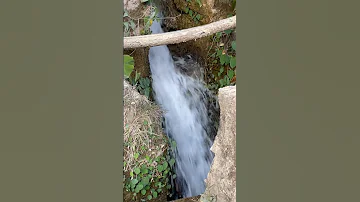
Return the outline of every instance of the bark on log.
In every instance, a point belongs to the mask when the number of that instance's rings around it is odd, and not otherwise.
[[[228,18],[215,22],[209,24],[182,30],[164,33],[147,35],[127,37],[124,37],[124,49],[130,49],[144,47],[150,47],[171,44],[175,44],[197,39],[211,35],[221,31],[231,29],[236,27],[236,16]]]

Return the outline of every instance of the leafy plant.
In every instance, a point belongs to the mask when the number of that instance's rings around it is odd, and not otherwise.
[[[171,175],[174,179],[177,175],[172,172],[175,164],[175,159],[171,158],[169,152],[164,156],[158,156],[152,159],[150,156],[146,155],[144,159],[147,162],[140,166],[139,163],[130,171],[130,178],[125,179],[125,187],[126,191],[133,193],[133,199],[140,197],[139,198],[143,201],[149,200],[157,198],[160,193],[167,192],[166,190],[171,189],[171,185],[169,178]],[[143,153],[137,155],[145,155],[145,150]],[[124,164],[125,167],[125,161]]]
[[[151,87],[150,79],[146,77],[145,78],[141,78],[140,77],[139,82],[137,86],[138,91],[142,94],[149,98],[150,97]]]
[[[216,33],[213,38],[213,42],[217,45],[214,50],[210,55],[210,57],[213,60],[211,64],[217,69],[211,76],[216,81],[215,84],[208,86],[211,89],[216,89],[224,87],[230,85],[234,84],[236,81],[236,56],[235,58],[236,52],[236,42],[235,40],[224,43],[225,39],[229,39],[231,34],[235,30],[224,30],[226,31]]]
[[[154,20],[160,21],[158,20],[160,20],[157,16],[158,12],[157,8],[150,5],[144,5],[147,6],[150,10],[150,15],[135,19],[130,16],[128,12],[129,11],[124,10],[124,15],[123,13],[124,21],[124,34],[126,37],[130,36],[139,35],[137,34],[144,35],[151,34],[150,26],[151,26]],[[149,0],[142,0],[142,4],[143,3],[149,2]]]
[[[125,78],[129,78],[132,71],[133,71],[134,67],[134,61],[133,57],[132,57],[128,55],[124,55],[124,76]]]

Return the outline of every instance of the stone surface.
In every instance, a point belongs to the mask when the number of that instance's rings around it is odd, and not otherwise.
[[[236,125],[236,86],[229,86],[219,89],[218,97],[220,106],[220,125],[217,136],[211,149],[215,153],[215,157],[206,181],[206,190],[199,201],[235,202],[236,200]]]
[[[140,0],[124,0],[124,9],[130,11],[136,10],[139,6],[140,6],[141,2]]]

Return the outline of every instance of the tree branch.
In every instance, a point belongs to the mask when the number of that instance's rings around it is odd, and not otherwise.
[[[182,30],[164,33],[147,35],[127,37],[124,37],[124,49],[128,49],[144,47],[150,47],[171,44],[175,44],[192,40],[194,40],[208,36],[209,36],[218,32],[230,29],[236,27],[236,16],[235,16],[215,22],[209,24],[191,28]]]

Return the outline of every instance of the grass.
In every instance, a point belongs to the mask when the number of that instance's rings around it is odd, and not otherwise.
[[[168,191],[171,187],[169,181],[169,175],[173,175],[172,171],[175,161],[168,155],[169,141],[167,137],[163,132],[161,124],[162,113],[158,106],[151,102],[144,96],[139,94],[135,88],[128,83],[124,82],[124,156],[124,183],[125,191],[132,196],[127,200],[136,201],[147,201],[157,199],[162,196],[166,198]]]

